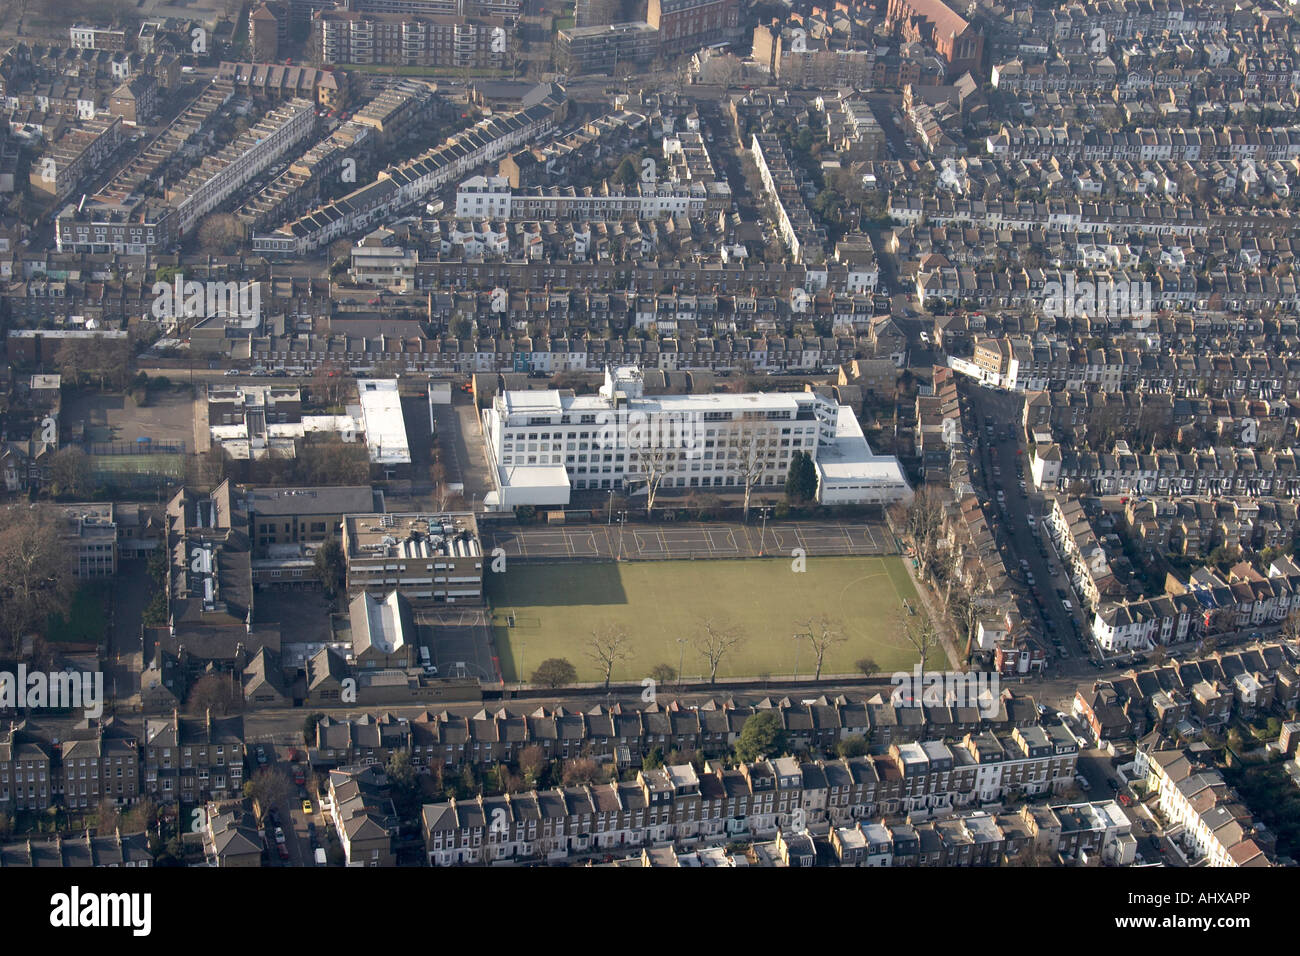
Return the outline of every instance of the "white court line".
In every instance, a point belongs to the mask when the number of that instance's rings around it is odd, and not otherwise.
[[[644,539],[642,537],[642,533],[633,531],[633,541],[635,544],[638,552],[649,552],[655,549],[646,548]],[[662,542],[660,542],[660,546],[658,550],[661,552],[663,551]]]
[[[706,538],[711,551],[721,551],[738,552],[738,547],[735,540],[733,529],[720,529],[722,530],[708,532]],[[714,544],[714,534],[724,535],[730,543],[725,546],[719,546]]]

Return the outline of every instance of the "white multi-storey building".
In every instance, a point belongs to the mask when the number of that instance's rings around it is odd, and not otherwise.
[[[662,489],[706,488],[740,493],[751,474],[755,491],[784,484],[792,455],[807,451],[818,473],[818,500],[825,504],[886,503],[908,498],[913,494],[896,459],[873,454],[851,409],[814,392],[645,396],[639,367],[608,369],[599,395],[579,397],[568,391],[506,391],[483,414],[495,488],[486,498],[489,508],[506,509],[521,505],[567,505],[571,490],[643,490],[652,473]]]

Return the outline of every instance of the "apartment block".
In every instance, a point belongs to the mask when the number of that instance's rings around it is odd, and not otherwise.
[[[312,19],[312,30],[320,63],[325,64],[389,65],[410,67],[451,66],[462,69],[502,69],[511,55],[513,30],[503,18],[445,16],[409,18],[399,14],[367,14],[336,10],[316,12]]]
[[[72,48],[84,50],[100,50],[117,52],[127,50],[129,46],[127,32],[124,28],[94,26],[81,24],[69,27],[69,41]]]
[[[146,718],[144,744],[145,755],[143,790],[161,802],[195,803],[202,800],[241,796],[244,779],[243,716],[213,717],[210,711],[203,717],[185,717],[174,711],[168,718]]]
[[[73,730],[70,738],[62,741],[60,785],[63,805],[68,808],[93,809],[108,801],[120,806],[133,803],[140,796],[141,768],[138,735],[121,724],[117,718],[109,718],[101,722],[88,720]]]
[[[58,215],[56,221],[56,247],[60,252],[143,256],[149,250],[169,249],[173,241],[173,214],[171,208],[159,202],[141,199],[127,204],[89,203],[66,206]]]
[[[649,25],[659,31],[660,53],[665,57],[674,57],[721,41],[735,39],[738,28],[740,4],[735,0],[649,0],[646,16]]]
[[[572,74],[602,73],[614,75],[621,69],[644,68],[656,57],[659,45],[659,30],[644,22],[624,22],[605,25],[577,26],[558,30],[555,42],[556,62]]]

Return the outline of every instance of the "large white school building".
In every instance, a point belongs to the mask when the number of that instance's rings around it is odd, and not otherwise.
[[[824,504],[890,503],[910,498],[913,493],[896,458],[873,453],[852,410],[814,392],[644,396],[642,372],[637,366],[606,369],[605,382],[597,396],[576,396],[569,390],[505,391],[482,415],[495,489],[484,499],[489,509],[506,510],[520,505],[555,506],[568,505],[572,491],[611,490],[645,491],[647,474],[652,468],[663,475],[660,490],[709,489],[715,492],[743,492],[747,470],[760,473],[754,489],[770,491],[784,485],[792,455],[803,450],[813,458],[818,475],[818,501]]]

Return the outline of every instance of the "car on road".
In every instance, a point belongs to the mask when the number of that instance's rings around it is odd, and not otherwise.
[[[310,799],[303,799],[301,804],[304,815],[311,815],[313,812],[313,807]]]
[[[285,844],[286,840],[285,834],[283,828],[279,826],[276,826],[274,832],[274,838],[276,843],[281,845]]]
[[[255,757],[258,764],[263,765],[267,763],[267,756],[264,747],[260,744],[256,746],[255,753]]]
[[[278,853],[281,859],[287,861],[289,858],[289,853],[286,846],[283,844],[278,844]]]

